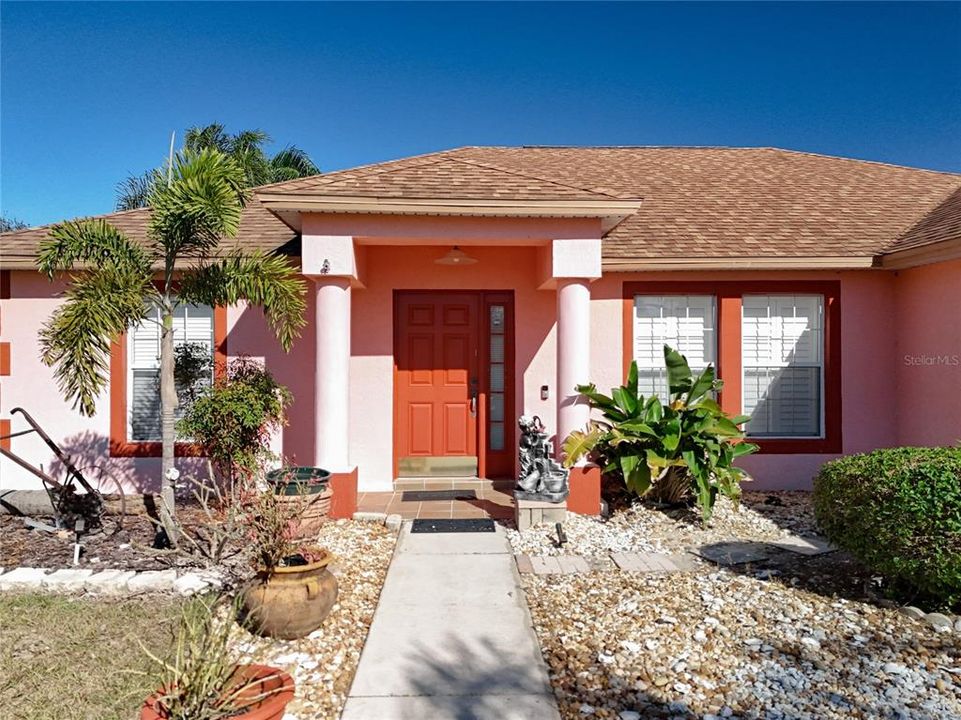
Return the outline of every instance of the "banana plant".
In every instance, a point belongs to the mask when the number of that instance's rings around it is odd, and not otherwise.
[[[737,502],[740,496],[740,482],[749,478],[743,469],[734,466],[734,460],[757,451],[758,445],[747,442],[740,426],[750,420],[749,416],[728,417],[714,398],[724,385],[710,365],[697,376],[693,374],[685,357],[665,344],[664,353],[669,392],[666,404],[656,394],[646,398],[639,392],[637,364],[632,362],[625,385],[611,389],[610,397],[598,392],[594,383],[576,388],[602,416],[604,420],[593,420],[586,431],[572,431],[563,444],[566,465],[570,466],[589,454],[601,463],[605,474],[620,476],[630,492],[639,496],[649,495],[666,502],[685,501],[693,497],[699,507],[703,522],[709,521],[719,492]]]

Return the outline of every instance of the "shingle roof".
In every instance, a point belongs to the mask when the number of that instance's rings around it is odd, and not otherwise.
[[[239,231],[236,237],[224,244],[225,249],[241,244],[245,249],[270,251],[278,248],[295,239],[296,233],[261,205],[258,200],[252,199],[244,210]],[[40,243],[46,236],[52,224],[38,227],[0,234],[0,266],[7,268],[35,268],[35,259]],[[147,240],[147,224],[150,212],[148,208],[126,210],[99,216],[104,218],[135,241],[146,244]]]
[[[886,248],[886,252],[894,252],[916,248],[947,240],[961,240],[961,187],[952,193],[930,213],[900,236],[897,240]]]
[[[880,253],[892,240],[931,211],[946,195],[961,186],[961,175],[767,148],[463,148],[454,154],[507,169],[523,169],[567,183],[608,190],[643,198],[639,210],[607,234],[604,245],[605,258],[647,258],[689,256],[708,253],[716,257],[749,256],[865,256]]]
[[[505,169],[491,166],[477,160],[461,158],[449,153],[439,153],[322,175],[303,178],[258,188],[259,193],[285,193],[309,195],[449,199],[504,199],[527,200],[552,199],[587,200],[610,199],[612,194],[540,177],[524,168]]]
[[[263,186],[255,191],[265,196],[286,193],[297,195],[474,199],[559,200],[641,199],[639,210],[608,232],[604,244],[604,259],[619,261],[707,256],[714,258],[762,257],[872,257],[909,243],[931,243],[958,231],[961,175],[770,148],[670,147],[465,147]],[[246,212],[237,242],[252,248],[276,248],[293,239],[293,232],[254,200]],[[9,258],[29,259],[47,229],[43,228],[0,235],[0,262],[10,267]],[[134,237],[143,237],[147,210],[108,216]]]

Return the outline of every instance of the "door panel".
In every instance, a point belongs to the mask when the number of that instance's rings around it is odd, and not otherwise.
[[[410,429],[409,446],[409,454],[416,455],[432,455],[433,442],[432,444],[433,408],[432,404],[412,402],[408,407],[408,425]]]
[[[460,476],[513,477],[516,452],[514,441],[514,345],[513,292],[448,291],[434,292],[395,292],[395,420],[394,443],[395,473],[401,476]]]
[[[480,299],[477,293],[406,293],[397,295],[395,342],[397,426],[395,433],[399,475],[429,475],[434,467],[445,474],[476,474],[478,446],[475,394],[479,375],[478,333]],[[464,458],[466,462],[431,462],[435,458]]]

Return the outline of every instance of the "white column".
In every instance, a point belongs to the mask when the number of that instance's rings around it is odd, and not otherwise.
[[[557,452],[560,457],[561,445],[571,431],[584,429],[589,420],[590,412],[589,406],[575,391],[575,386],[590,382],[590,296],[589,279],[571,278],[557,280],[557,426]]]
[[[314,420],[315,442],[315,465],[333,472],[349,471],[349,365],[350,361],[351,287],[349,277],[314,276],[316,310],[315,333],[315,416]]]

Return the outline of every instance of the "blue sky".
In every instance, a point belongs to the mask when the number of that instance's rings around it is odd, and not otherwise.
[[[112,210],[117,180],[162,162],[171,131],[220,120],[230,129],[263,128],[282,144],[297,143],[326,171],[467,144],[686,145],[777,146],[961,172],[961,4],[518,4],[122,3],[97,4],[1,2],[0,11],[0,210],[33,224]]]

